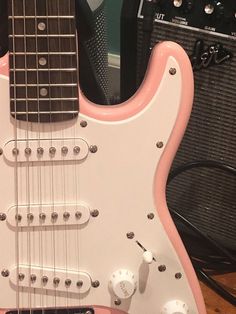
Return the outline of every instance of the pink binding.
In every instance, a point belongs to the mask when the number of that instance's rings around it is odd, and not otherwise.
[[[186,275],[195,298],[199,314],[206,314],[204,302],[199,284],[191,263],[167,208],[165,191],[167,178],[172,162],[182,138],[191,112],[191,105],[193,101],[193,76],[189,59],[180,46],[172,42],[163,42],[154,48],[148,70],[148,74],[141,87],[133,97],[127,101],[121,104],[113,106],[105,106],[97,105],[91,102],[80,92],[80,106],[81,113],[98,120],[107,121],[117,121],[127,119],[141,111],[150,102],[157,90],[162,79],[168,59],[171,56],[175,58],[179,64],[182,71],[182,84],[183,88],[181,105],[174,130],[162,156],[156,171],[153,191],[158,214],[171,242],[174,247],[185,270]],[[4,58],[0,59],[0,74],[8,76],[9,72],[8,67],[8,58],[7,54]],[[102,307],[96,307],[96,314],[117,314],[123,312]],[[0,314],[4,314],[5,311],[0,312]]]

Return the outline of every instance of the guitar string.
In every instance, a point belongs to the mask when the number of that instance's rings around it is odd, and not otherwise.
[[[38,161],[36,169],[37,173],[38,195],[38,199],[37,203],[39,207],[38,217],[39,221],[39,231],[38,235],[39,251],[39,264],[41,267],[40,279],[39,277],[38,280],[42,280],[43,272],[44,269],[43,264],[44,259],[43,256],[43,236],[42,232],[43,226],[40,226],[40,213],[41,215],[43,211],[42,208],[42,174],[41,161]],[[41,135],[40,110],[40,106],[39,85],[39,65],[38,40],[38,30],[37,9],[37,0],[34,0],[34,5],[35,21],[34,25],[35,29],[35,38],[36,46],[35,44],[36,52],[35,56],[36,66],[36,81],[37,85],[36,89],[37,95],[37,99],[38,119],[37,124],[38,146],[36,147],[40,148],[41,146]],[[43,295],[43,289],[43,288],[39,290],[41,291],[40,298],[40,303],[43,313],[43,304],[44,300]]]
[[[32,272],[31,261],[31,232],[30,221],[28,218],[30,214],[30,197],[31,199],[30,190],[30,161],[26,159],[26,179],[25,177],[26,185],[26,193],[27,215],[28,222],[27,235],[27,257],[29,268],[28,272],[29,280],[30,286],[29,284],[28,300],[30,307],[30,314],[31,314],[32,310],[32,287],[31,276]],[[24,38],[23,36],[24,44],[24,53],[25,75],[25,88],[26,110],[26,129],[25,133],[26,137],[26,148],[29,148],[29,111],[28,90],[28,84],[27,65],[28,67],[27,60],[27,47],[26,26],[26,4],[25,0],[23,0],[23,28]]]
[[[63,12],[61,6],[61,1],[57,0],[57,25],[58,41],[59,53],[60,51],[59,58],[59,71],[60,93],[60,104],[61,112],[64,112],[64,105],[62,100],[63,96],[63,89],[62,70],[61,72],[62,66],[62,56],[61,25],[61,20],[60,16],[62,16]],[[66,203],[66,193],[65,170],[65,159],[66,153],[65,156],[61,150],[61,152],[62,160],[60,164],[58,164],[58,171],[60,168],[60,174],[61,180],[60,180],[62,191],[62,203],[63,213],[67,212]],[[64,227],[61,231],[63,234],[63,240],[61,244],[63,248],[60,253],[63,255],[58,258],[64,259],[64,265],[66,276],[68,279],[67,260],[67,223],[65,218],[61,218],[64,219]],[[61,147],[65,147],[65,132],[63,126],[61,129]],[[68,290],[66,293],[67,298],[66,299],[67,307],[68,305]],[[62,121],[64,121],[64,113],[62,113]],[[63,283],[62,284],[66,286],[66,285],[67,284]]]
[[[15,182],[15,193],[16,215],[16,234],[15,238],[16,244],[16,283],[17,287],[16,292],[16,299],[17,313],[20,314],[20,295],[19,278],[18,273],[19,275],[19,219],[18,221],[19,213],[19,191],[18,184],[19,180],[18,165],[18,158],[16,153],[15,156],[14,174]],[[14,136],[15,140],[14,142],[15,146],[14,146],[16,150],[18,149],[18,145],[17,144],[18,140],[17,133],[18,124],[17,115],[17,102],[16,97],[17,99],[16,82],[16,56],[15,51],[16,53],[15,40],[15,5],[14,0],[11,0],[11,10],[9,10],[12,18],[12,22],[11,27],[12,25],[12,51],[13,53],[11,57],[13,72],[13,84],[14,82],[13,90],[14,112],[14,119],[15,117],[14,126]],[[10,81],[12,81],[12,78],[10,78]]]

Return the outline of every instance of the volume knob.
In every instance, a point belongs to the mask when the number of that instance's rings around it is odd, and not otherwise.
[[[112,275],[110,279],[110,284],[113,291],[115,295],[121,299],[127,299],[131,297],[134,293],[136,288],[137,282],[136,282],[134,274],[130,271],[125,269],[121,269],[116,271],[112,274]]]
[[[178,300],[172,300],[165,304],[161,312],[161,314],[188,314],[189,312],[189,310],[187,304],[182,301]]]

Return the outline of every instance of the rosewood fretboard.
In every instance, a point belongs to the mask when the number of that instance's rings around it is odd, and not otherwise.
[[[9,0],[9,42],[10,64],[10,81],[11,115],[16,119],[34,122],[51,122],[62,121],[74,118],[78,115],[78,93],[76,28],[75,25],[75,0]]]

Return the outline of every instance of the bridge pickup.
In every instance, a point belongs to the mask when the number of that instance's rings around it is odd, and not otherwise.
[[[88,155],[89,151],[89,147],[86,141],[80,138],[70,138],[68,139],[42,139],[17,140],[12,140],[6,143],[4,147],[4,157],[10,162],[31,162],[64,161],[80,161],[85,159]]]
[[[61,269],[48,268],[44,267],[28,266],[21,265],[11,270],[10,275],[10,281],[14,286],[23,288],[32,289],[42,289],[48,291],[55,291],[67,293],[72,293],[81,294],[86,293],[90,290],[92,283],[90,276],[85,272],[78,272]]]
[[[10,227],[17,228],[57,227],[62,226],[75,226],[82,225],[88,222],[91,216],[90,209],[86,204],[81,203],[79,204],[64,204],[36,205],[14,206],[9,209],[7,215],[7,221]]]

